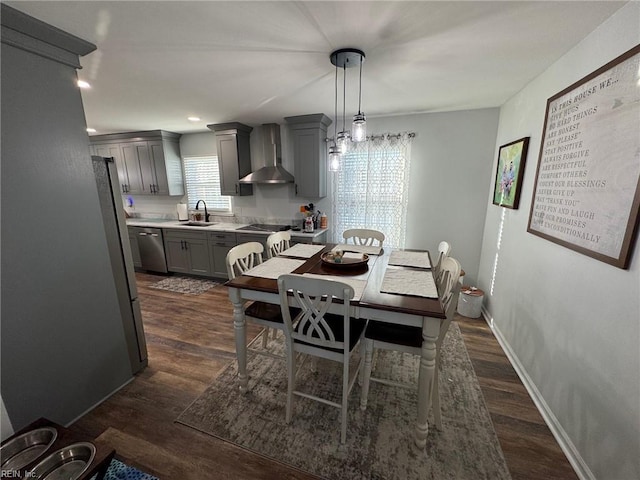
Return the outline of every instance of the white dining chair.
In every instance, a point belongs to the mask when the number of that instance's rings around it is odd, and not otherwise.
[[[362,384],[360,407],[365,411],[367,404],[367,398],[371,381],[397,387],[412,388],[416,386],[387,379],[372,377],[373,354],[375,349],[391,350],[420,356],[422,347],[422,328],[375,321],[369,321],[364,335],[365,355]],[[446,314],[446,319],[442,321],[438,338],[436,344],[436,354],[434,384],[432,395],[432,407],[434,414],[435,425],[438,429],[442,428],[439,392],[439,374],[441,346],[455,312],[460,288],[458,280],[461,268],[460,263],[452,257],[447,257],[442,262],[441,269],[440,298]]]
[[[434,277],[436,281],[439,280],[441,270],[441,266],[442,262],[445,258],[449,257],[451,253],[451,245],[445,241],[441,241],[438,246],[438,258],[436,264],[433,268]]]
[[[244,308],[245,320],[265,327],[262,333],[262,349],[246,348],[255,353],[282,358],[284,356],[274,354],[267,350],[267,346],[270,329],[283,331],[284,327],[280,306],[260,301],[254,301]],[[230,280],[263,262],[262,254],[264,250],[263,244],[257,242],[247,242],[231,248],[226,257],[226,263],[228,275]]]
[[[352,376],[350,370],[350,356],[361,338],[366,325],[366,320],[351,318],[350,313],[350,302],[354,295],[354,291],[352,287],[344,283],[332,280],[293,274],[289,274],[278,277],[278,286],[287,343],[287,362],[288,386],[286,408],[286,422],[291,423],[294,395],[321,402],[341,409],[341,444],[346,442],[348,397],[357,378],[362,362],[360,361]],[[296,353],[301,353],[342,363],[342,396],[340,404],[296,389]],[[294,318],[291,314],[291,308],[294,304],[302,308]],[[328,313],[332,305],[336,305],[340,313]]]
[[[348,229],[343,232],[343,238],[346,244],[351,240],[356,245],[370,246],[376,244],[382,248],[385,238],[385,234],[377,230],[361,228],[363,229]]]
[[[281,254],[286,249],[290,248],[291,235],[289,231],[280,231],[272,234],[267,237],[266,244],[266,250],[268,258],[272,258]]]

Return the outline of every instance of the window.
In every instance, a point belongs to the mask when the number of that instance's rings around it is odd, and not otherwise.
[[[221,189],[217,155],[206,157],[185,157],[183,160],[188,201],[188,208],[194,208],[198,200],[204,200],[207,206],[208,212],[231,212],[231,197],[220,195]]]
[[[378,135],[367,141],[351,145],[351,150],[342,157],[340,170],[334,176],[333,190],[334,198],[332,215],[334,242],[342,242],[342,232],[351,228],[369,228],[381,231],[385,234],[385,246],[403,248],[405,244],[406,228],[406,216],[408,201],[410,154],[410,141],[413,134],[403,135]]]

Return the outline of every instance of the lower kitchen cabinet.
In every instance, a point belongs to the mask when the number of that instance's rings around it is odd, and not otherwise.
[[[182,230],[178,230],[164,229],[164,244],[168,270],[171,272],[210,276],[212,272],[209,255],[209,251],[206,232],[194,232]]]
[[[326,244],[327,240],[327,233],[326,231],[314,237],[304,236],[297,236],[292,232],[291,239],[291,244],[292,246],[298,243],[313,244],[311,243],[322,244]]]
[[[327,239],[327,233],[326,231],[313,237],[302,235],[296,235],[294,231],[290,231],[291,235],[291,240],[290,242],[292,246],[298,243],[304,243],[308,244],[315,243],[317,244],[322,243],[326,243]],[[269,234],[237,233],[237,244],[248,242],[257,242],[262,244],[265,249],[262,257],[266,260],[267,256],[266,251],[266,241]]]
[[[209,242],[209,252],[212,276],[228,278],[226,266],[226,257],[229,251],[238,244],[236,234],[231,232],[212,232],[208,234]]]
[[[128,235],[132,254],[133,260],[133,264],[135,268],[142,268],[142,264],[138,242],[138,234],[140,229],[137,227],[128,227]]]
[[[180,229],[162,228],[167,269],[170,272],[202,276],[222,278],[228,278],[226,266],[226,257],[229,251],[237,245],[248,242],[258,242],[265,247],[262,259],[267,260],[266,247],[267,233],[238,233],[231,231],[201,231],[186,229]],[[142,268],[141,256],[138,241],[139,232],[145,229],[140,227],[129,226],[128,230],[134,264],[138,268]],[[298,243],[326,243],[327,237],[326,231],[314,237],[302,235],[292,231],[291,245]]]
[[[267,259],[266,248],[266,241],[269,234],[261,234],[241,233],[237,233],[237,244],[240,244],[250,242],[257,242],[262,244],[265,249],[263,253],[263,259],[265,260]]]

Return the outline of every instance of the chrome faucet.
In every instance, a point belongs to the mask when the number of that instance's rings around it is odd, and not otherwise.
[[[206,222],[209,222],[209,217],[210,215],[207,210],[206,202],[203,200],[198,200],[196,204],[195,208],[197,211],[200,203],[201,201],[204,205],[205,219]]]

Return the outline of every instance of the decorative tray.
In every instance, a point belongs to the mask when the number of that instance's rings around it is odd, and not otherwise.
[[[341,258],[337,259],[334,252],[326,252],[321,255],[321,260],[323,264],[330,266],[333,268],[353,268],[367,266],[369,258],[368,254],[362,254],[358,256],[361,258],[354,258],[342,256]]]

